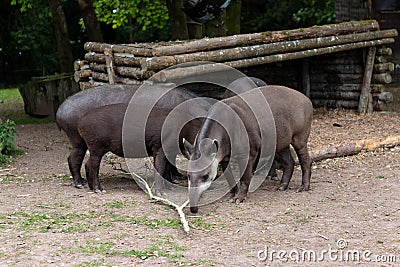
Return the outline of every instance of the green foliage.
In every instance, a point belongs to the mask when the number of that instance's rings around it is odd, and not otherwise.
[[[7,120],[6,122],[0,123],[0,154],[5,155],[10,155],[15,149],[13,142],[16,135],[15,123],[11,120]]]
[[[11,18],[12,22],[9,29],[9,42],[5,52],[13,59],[14,68],[19,69],[29,70],[33,76],[41,76],[39,75],[54,73],[58,67],[58,58],[55,43],[55,37],[52,33],[53,27],[51,14],[47,0],[38,0],[34,1],[28,0],[12,0],[11,4],[19,8],[15,15]]]
[[[140,26],[144,32],[150,28],[156,28],[161,29],[165,27],[168,21],[168,11],[164,1],[157,0],[153,1],[147,0],[95,0],[93,4],[95,8],[98,20],[106,23],[110,25],[115,29],[128,24],[135,24]]]
[[[11,0],[11,5],[19,5],[21,6],[20,9],[21,12],[25,12],[33,7],[31,1],[29,0]]]
[[[333,23],[335,19],[335,1],[333,0],[324,1],[320,0],[303,0],[303,7],[298,10],[294,15],[293,13],[293,18],[297,23],[301,23],[305,25],[309,25],[314,24],[318,25],[330,23]]]
[[[335,0],[284,0],[280,1],[266,0],[262,1],[250,0],[248,1],[242,1],[242,11],[241,30],[243,33],[250,32],[268,31],[277,30],[282,30],[306,27],[334,22],[335,14]]]

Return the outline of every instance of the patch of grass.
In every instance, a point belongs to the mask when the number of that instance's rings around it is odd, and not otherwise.
[[[199,266],[214,266],[221,265],[222,263],[215,260],[199,259],[198,258],[197,263],[201,265]]]
[[[118,208],[116,209],[124,207],[124,203],[123,203],[119,201],[114,201],[112,202],[106,203],[106,206],[109,208]]]
[[[295,214],[293,215],[297,223],[306,223],[310,222],[313,217],[314,217],[313,215],[305,214]]]
[[[3,101],[3,103],[14,104],[22,104],[23,102],[22,96],[20,94],[18,89],[16,88],[12,89],[1,89],[0,92],[0,101]]]
[[[102,242],[92,241],[88,240],[84,246],[80,245],[79,247],[78,245],[78,250],[83,253],[88,255],[93,254],[115,254],[110,252],[112,252],[112,248],[115,247],[115,243],[110,241],[106,242]]]
[[[120,255],[124,257],[129,257],[134,256],[143,260],[152,257],[165,257],[172,261],[184,257],[184,254],[171,252],[173,250],[177,251],[180,250],[184,250],[184,247],[178,246],[175,242],[169,241],[159,240],[154,243],[149,247],[145,249],[141,250],[123,250],[115,249],[116,245],[115,243],[110,241],[106,242],[92,241],[88,240],[85,244],[78,246],[79,253],[80,252],[88,255],[93,254],[107,255],[109,256],[116,255]]]
[[[105,259],[100,259],[96,260],[93,260],[88,262],[84,262],[77,265],[73,265],[76,267],[89,267],[104,266]]]
[[[12,218],[13,220],[5,222],[15,225],[17,229],[22,230],[37,230],[40,232],[59,232],[66,233],[81,232],[85,232],[89,229],[93,229],[93,219],[98,218],[102,215],[101,214],[89,213],[91,214],[68,213],[69,214],[51,213],[34,213],[30,214],[25,212],[16,212],[7,216],[7,218]]]
[[[166,218],[167,219],[151,219],[145,216],[141,216],[143,217],[131,217],[127,220],[135,224],[142,225],[149,227],[151,229],[158,229],[162,227],[179,228],[181,224],[179,220]]]
[[[212,228],[212,224],[204,222],[202,217],[195,217],[193,218],[189,218],[189,225],[191,225],[195,227],[196,228],[202,228],[207,230],[211,230]]]
[[[3,258],[8,257],[8,254],[4,252],[0,252],[0,258]]]
[[[24,113],[23,106],[24,102],[17,88],[14,89],[0,89],[0,111],[4,117],[8,118],[12,118],[16,124],[28,124],[49,123],[56,121],[53,119],[45,118],[41,118],[30,116]]]

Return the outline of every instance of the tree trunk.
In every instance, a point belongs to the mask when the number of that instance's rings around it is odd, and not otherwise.
[[[202,24],[194,23],[189,23],[187,24],[189,36],[190,39],[201,39],[203,36],[203,26]]]
[[[89,41],[92,41],[103,42],[103,36],[100,27],[93,5],[92,0],[78,0],[79,8],[85,24],[86,31]]]
[[[204,25],[205,32],[204,34],[205,36],[210,38],[215,37],[226,36],[227,34],[227,29],[225,21],[226,14],[226,10],[223,10],[221,13],[212,20],[211,21],[207,21]]]
[[[241,0],[232,0],[229,6],[227,7],[226,12],[226,22],[227,34],[228,36],[238,34],[240,33],[240,29],[241,15],[240,17],[241,11]]]
[[[166,1],[169,17],[169,18],[171,25],[171,30],[172,40],[184,40],[189,38],[188,27],[187,28],[186,16],[182,9],[183,7],[183,0],[168,0]]]
[[[48,0],[50,8],[52,15],[54,30],[56,36],[57,48],[59,59],[60,72],[62,73],[73,72],[73,62],[72,51],[69,38],[66,21],[65,15],[61,4],[61,0]]]

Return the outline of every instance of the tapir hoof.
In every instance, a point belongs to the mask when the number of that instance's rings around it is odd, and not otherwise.
[[[234,196],[236,197],[231,198],[229,202],[232,203],[240,204],[241,203],[246,199],[246,196],[238,195]]]
[[[106,193],[106,190],[102,189],[95,189],[94,192],[97,193]]]
[[[288,188],[288,184],[284,183],[283,183],[276,189],[280,191],[284,191]]]
[[[303,185],[299,187],[296,191],[296,192],[309,191],[310,190],[310,186],[308,185],[309,186]]]
[[[75,184],[75,188],[82,189],[84,189],[84,185],[82,184]]]
[[[279,181],[280,180],[278,176],[276,175],[274,176],[267,176],[267,180],[275,181]]]

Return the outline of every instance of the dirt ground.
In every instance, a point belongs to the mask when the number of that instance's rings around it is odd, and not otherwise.
[[[120,160],[113,158],[103,159],[101,181],[107,192],[103,194],[95,194],[86,189],[79,190],[73,187],[66,160],[69,150],[69,144],[64,133],[58,131],[54,123],[17,125],[19,135],[15,142],[17,148],[25,151],[24,155],[18,157],[8,166],[0,169],[0,266],[300,266],[350,266],[399,266],[400,260],[400,146],[313,163],[312,188],[309,192],[295,193],[301,182],[301,170],[296,168],[289,189],[284,192],[276,191],[277,181],[267,181],[242,204],[230,204],[227,197],[200,208],[195,217],[185,208],[191,231],[188,235],[182,230],[176,211],[164,205],[152,202],[140,189],[129,175],[113,169],[110,162]],[[315,149],[362,139],[400,135],[400,115],[395,113],[362,116],[350,111],[329,111],[320,109],[315,111],[312,133],[310,139],[310,148]],[[140,158],[137,162],[138,174],[149,175],[144,160]]]

